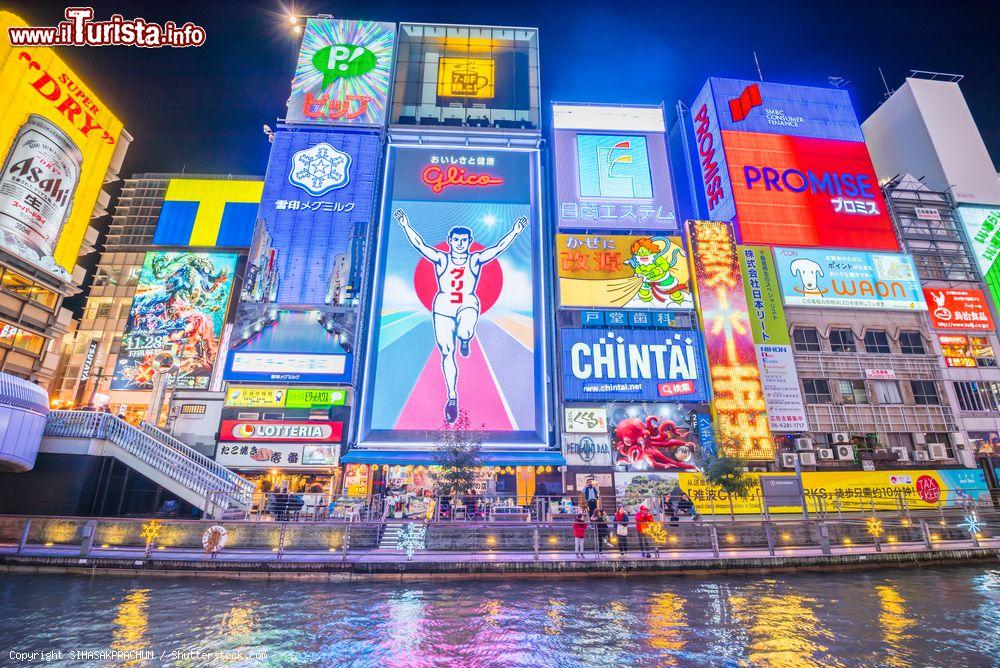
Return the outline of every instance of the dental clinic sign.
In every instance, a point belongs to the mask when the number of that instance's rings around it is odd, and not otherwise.
[[[561,330],[563,383],[563,397],[565,401],[651,401],[700,402],[707,400],[700,335],[692,330],[607,330],[566,328]]]
[[[863,309],[927,311],[912,257],[908,255],[864,252],[860,251],[789,248],[773,248],[775,262],[785,305]]]

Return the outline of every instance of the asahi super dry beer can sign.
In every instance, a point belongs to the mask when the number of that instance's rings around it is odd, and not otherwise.
[[[31,114],[18,132],[5,160],[0,179],[0,229],[14,236],[4,241],[23,244],[42,257],[52,257],[59,234],[70,213],[74,194],[79,180],[82,158],[80,150],[67,134],[42,116]]]

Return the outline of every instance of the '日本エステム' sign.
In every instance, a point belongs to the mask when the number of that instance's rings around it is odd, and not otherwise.
[[[785,305],[842,308],[922,311],[927,309],[912,258],[908,255],[859,251],[778,247],[774,249],[774,256]]]
[[[556,239],[556,262],[559,281],[560,304],[564,306],[627,309],[693,309],[693,299],[691,294],[689,264],[680,237],[652,235],[645,236],[577,234],[557,234]]]
[[[705,342],[714,397],[713,406],[720,434],[719,448],[725,449],[729,438],[739,444],[725,453],[751,460],[771,460],[774,456],[774,447],[765,404],[736,246],[730,224],[712,221],[687,221],[687,231],[695,272],[695,294],[704,322]]]
[[[447,147],[390,147],[384,205],[376,259],[366,373],[359,443],[428,447],[439,430],[463,421],[490,434],[487,447],[521,444],[541,445],[546,442],[546,399],[544,363],[544,292],[540,275],[541,246],[536,151]]]
[[[291,123],[368,125],[381,127],[384,123],[395,39],[395,24],[364,21],[312,18],[306,23],[288,105],[287,121]]]

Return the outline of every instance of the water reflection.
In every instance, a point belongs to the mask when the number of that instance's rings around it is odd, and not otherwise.
[[[0,609],[18,611],[2,617],[0,645],[26,651],[80,648],[153,651],[266,651],[268,666],[323,665],[384,666],[723,666],[996,665],[1000,649],[1000,570],[959,568],[816,574],[798,574],[762,579],[748,576],[587,578],[427,583],[389,582],[318,583],[92,578],[8,575],[0,579]]]
[[[150,589],[132,589],[118,605],[117,614],[113,622],[114,626],[111,649],[124,652],[137,652],[146,649],[148,642],[146,635],[149,624],[147,606]],[[138,661],[133,660],[124,665],[139,665]]]

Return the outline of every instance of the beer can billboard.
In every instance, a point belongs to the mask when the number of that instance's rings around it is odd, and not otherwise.
[[[81,246],[109,168],[116,156],[123,131],[122,124],[80,78],[49,48],[39,47],[6,49],[0,67],[0,95],[4,101],[0,114],[0,153],[4,156],[0,182],[0,244],[4,249],[62,281],[71,282]],[[0,12],[0,30],[6,36],[8,28],[26,25],[21,19],[7,12]]]

